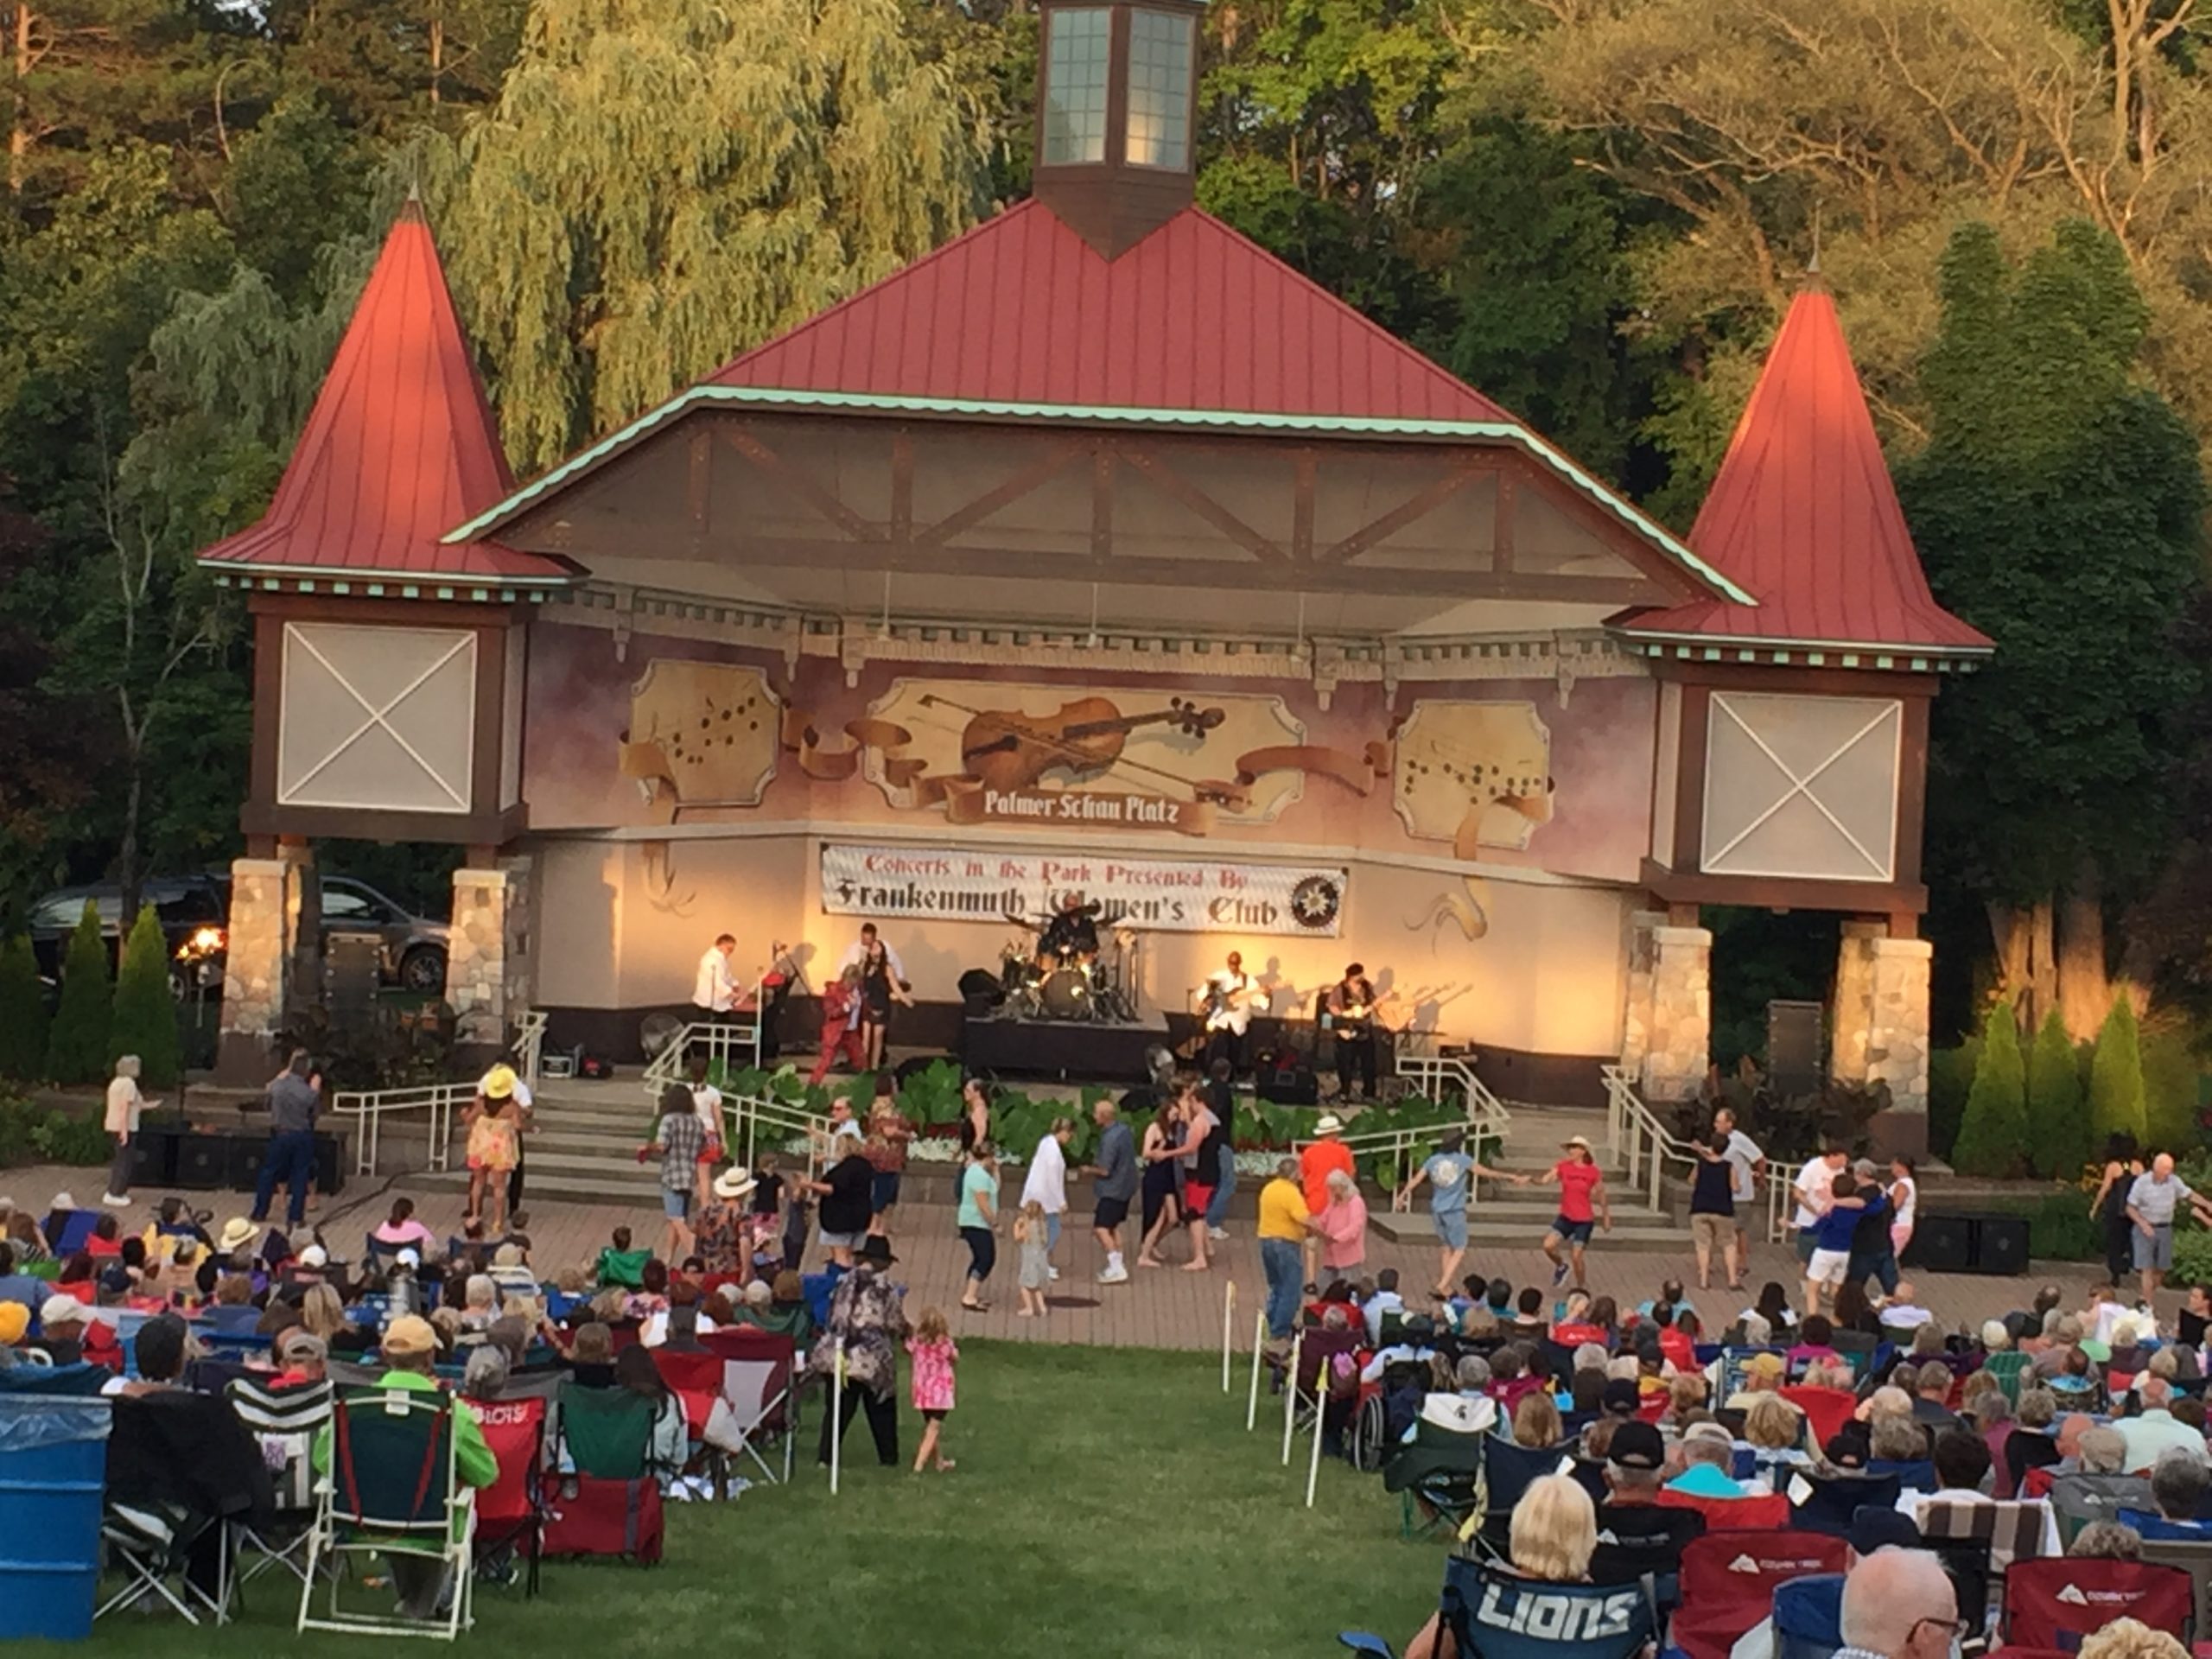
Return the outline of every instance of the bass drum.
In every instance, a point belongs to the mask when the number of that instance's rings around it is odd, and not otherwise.
[[[1046,1018],[1066,1020],[1088,1020],[1095,1017],[1095,1004],[1090,973],[1083,968],[1066,966],[1054,969],[1045,976],[1039,988],[1039,1005]]]

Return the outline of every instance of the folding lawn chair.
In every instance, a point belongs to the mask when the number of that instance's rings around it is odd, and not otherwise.
[[[1331,1420],[1324,1422],[1325,1450],[1334,1455],[1343,1450],[1345,1428],[1357,1407],[1357,1354],[1365,1337],[1364,1329],[1336,1331],[1307,1329],[1297,1348],[1298,1363],[1296,1377],[1288,1380],[1294,1389],[1294,1433],[1302,1434],[1311,1430],[1316,1409],[1325,1409]],[[1351,1390],[1346,1391],[1342,1378],[1351,1378]]]
[[[1783,1530],[1777,1532],[1710,1531],[1684,1547],[1681,1572],[1681,1605],[1672,1619],[1670,1643],[1691,1659],[1726,1659],[1735,1643],[1772,1613],[1776,1589],[1794,1580],[1817,1574],[1844,1573],[1847,1567],[1848,1546],[1845,1539]]]
[[[273,1506],[267,1517],[255,1516],[232,1522],[234,1555],[241,1560],[238,1580],[242,1586],[277,1566],[306,1583],[305,1560],[317,1503],[311,1452],[316,1434],[331,1419],[334,1391],[327,1380],[281,1389],[272,1386],[268,1374],[245,1373],[231,1378],[222,1391],[236,1414],[258,1443],[273,1487]]]
[[[726,1491],[732,1467],[739,1455],[749,1456],[766,1480],[790,1482],[798,1409],[793,1388],[798,1351],[790,1336],[746,1325],[717,1329],[701,1338],[702,1346],[721,1362],[718,1401],[711,1408],[703,1434],[715,1453],[716,1490]],[[782,1441],[783,1464],[779,1476],[761,1455],[761,1445]]]
[[[472,1524],[474,1492],[458,1479],[455,1401],[447,1391],[394,1389],[350,1394],[334,1402],[330,1427],[329,1471],[320,1485],[296,1631],[316,1629],[371,1634],[414,1634],[453,1640],[473,1623]],[[436,1562],[444,1581],[440,1610],[429,1618],[341,1610],[340,1593],[346,1574],[334,1569],[347,1556],[373,1553],[385,1557],[397,1573],[401,1560]],[[327,1611],[315,1617],[316,1580],[328,1577]]]
[[[2068,1548],[2082,1529],[2094,1521],[2115,1521],[2123,1508],[2156,1508],[2147,1478],[2133,1475],[2068,1472],[2052,1478],[2048,1500],[2056,1517],[2062,1547]]]
[[[2195,1592],[2190,1573],[2183,1568],[2151,1562],[2082,1558],[2056,1558],[2017,1562],[2005,1575],[2001,1631],[2005,1643],[2052,1649],[2078,1649],[2082,1637],[2120,1618],[2133,1618],[2159,1631],[2180,1632],[2193,1613]]]
[[[1843,1643],[1840,1629],[1843,1573],[1807,1575],[1778,1585],[1770,1605],[1775,1659],[1830,1659]]]
[[[467,1402],[474,1408],[486,1441],[498,1465],[498,1478],[477,1492],[475,1554],[487,1577],[493,1565],[504,1573],[506,1553],[512,1552],[525,1560],[524,1597],[537,1594],[545,1529],[544,1480],[550,1400],[541,1395]]]
[[[1918,1522],[1924,1536],[1933,1539],[1987,1541],[1993,1573],[2003,1575],[2017,1564],[2062,1553],[2050,1505],[2040,1500],[2010,1500],[1980,1502],[1939,1499],[1923,1503]]]
[[[1865,1472],[1871,1476],[1893,1476],[1899,1479],[1902,1490],[1931,1493],[1938,1488],[1932,1461],[1924,1459],[1907,1460],[1869,1459]]]
[[[2190,1574],[2193,1588],[2195,1637],[2201,1640],[2212,1636],[2212,1542],[2186,1541],[2145,1537],[2141,1547],[2141,1557],[2145,1562],[2178,1568]]]
[[[1482,1563],[1457,1557],[1446,1559],[1439,1617],[1461,1654],[1489,1659],[1634,1659],[1656,1635],[1654,1605],[1643,1586],[1573,1585],[1526,1580]],[[1355,1651],[1391,1659],[1392,1650],[1384,1639],[1368,1632],[1343,1632],[1339,1642]]]
[[[224,1399],[181,1389],[115,1398],[106,1453],[106,1491],[102,1529],[110,1566],[124,1575],[124,1584],[95,1610],[95,1620],[148,1597],[166,1604],[190,1624],[228,1619],[234,1587],[228,1522],[269,1515],[272,1493],[260,1448]]]
[[[664,1346],[650,1351],[656,1367],[663,1380],[683,1404],[689,1438],[696,1444],[702,1439],[714,1403],[720,1396],[724,1363],[720,1356],[702,1347],[696,1351],[673,1351]]]
[[[1792,1385],[1778,1390],[1783,1398],[1797,1407],[1804,1414],[1808,1432],[1815,1446],[1824,1446],[1853,1416],[1857,1405],[1856,1398],[1848,1389],[1813,1388]]]
[[[549,1555],[587,1554],[623,1557],[650,1564],[660,1559],[664,1530],[664,1501],[650,1457],[656,1411],[654,1402],[624,1388],[594,1389],[566,1385],[558,1395],[559,1471],[548,1502],[543,1553]]]
[[[1780,1491],[1735,1498],[1710,1497],[1662,1488],[1656,1499],[1662,1506],[1694,1510],[1705,1516],[1709,1530],[1718,1532],[1735,1530],[1784,1530],[1789,1528],[1790,1512],[1788,1497]]]
[[[1864,1507],[1895,1509],[1902,1487],[1897,1475],[1840,1474],[1824,1476],[1802,1470],[1790,1484],[1793,1489],[1789,1525],[1796,1529],[1848,1538],[1857,1510]],[[1803,1501],[1793,1500],[1796,1480],[1802,1480]]]
[[[1494,1432],[1483,1441],[1481,1459],[1482,1481],[1479,1494],[1479,1517],[1475,1541],[1489,1556],[1503,1560],[1510,1557],[1510,1527],[1512,1510],[1535,1479],[1556,1472],[1564,1453],[1560,1448],[1530,1448],[1521,1446],[1499,1432]]]
[[[1400,1445],[1384,1463],[1384,1490],[1402,1497],[1402,1534],[1409,1540],[1443,1526],[1455,1533],[1482,1513],[1485,1450],[1497,1438],[1487,1433],[1465,1433],[1448,1430],[1425,1417],[1415,1420],[1413,1441]],[[1417,1527],[1416,1516],[1424,1509],[1428,1512]]]

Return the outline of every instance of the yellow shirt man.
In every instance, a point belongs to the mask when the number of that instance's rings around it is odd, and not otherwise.
[[[1305,1240],[1310,1212],[1297,1181],[1278,1175],[1262,1187],[1258,1202],[1257,1236],[1262,1239],[1275,1238],[1296,1243]]]

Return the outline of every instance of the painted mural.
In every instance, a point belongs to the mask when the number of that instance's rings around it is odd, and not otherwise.
[[[533,625],[525,747],[526,795],[534,831],[791,821],[825,830],[938,825],[963,842],[993,835],[1078,847],[1101,833],[1173,842],[1204,838],[1259,855],[1321,847],[1634,881],[1646,849],[1656,700],[1650,681],[1634,676],[1442,682],[1339,683],[1326,710],[1308,683],[1097,671],[1057,681],[1032,665],[996,673],[966,664],[939,677],[914,664],[867,663],[850,685],[842,663],[827,658],[785,658],[719,643],[541,622]]]

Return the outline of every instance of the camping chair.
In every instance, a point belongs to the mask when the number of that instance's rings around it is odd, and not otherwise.
[[[1347,1395],[1338,1384],[1338,1359],[1347,1361],[1356,1389],[1358,1369],[1357,1354],[1366,1338],[1363,1328],[1336,1331],[1316,1328],[1306,1331],[1297,1348],[1298,1363],[1294,1379],[1294,1430],[1301,1434],[1311,1430],[1316,1409],[1324,1412],[1324,1449],[1333,1454],[1342,1450],[1346,1423],[1357,1408],[1357,1394]]]
[[[592,1389],[568,1384],[558,1394],[559,1451],[555,1489],[547,1502],[548,1519],[543,1533],[543,1553],[549,1555],[585,1554],[620,1556],[650,1564],[660,1559],[664,1529],[663,1498],[650,1459],[656,1411],[654,1402],[623,1388]]]
[[[2003,1444],[2003,1461],[2011,1479],[2012,1492],[2020,1497],[2041,1496],[2024,1490],[2031,1470],[2055,1466],[2062,1458],[2054,1437],[2041,1430],[2015,1427]]]
[[[1488,1433],[1464,1433],[1447,1429],[1424,1417],[1415,1420],[1413,1440],[1399,1444],[1383,1465],[1384,1490],[1402,1497],[1402,1535],[1411,1540],[1441,1526],[1457,1532],[1480,1514],[1485,1450],[1497,1438]],[[1424,1508],[1427,1512],[1416,1526],[1416,1518]]]
[[[766,1480],[790,1482],[798,1426],[798,1404],[792,1385],[798,1355],[790,1336],[747,1325],[719,1329],[701,1338],[702,1346],[721,1361],[718,1400],[710,1410],[705,1436],[714,1451],[715,1485],[726,1495],[731,1470],[739,1454],[750,1457]],[[780,1476],[763,1459],[760,1446],[782,1441],[783,1465]]]
[[[1939,1558],[1953,1584],[1960,1618],[1969,1628],[1963,1646],[1977,1652],[1985,1645],[1992,1578],[1989,1545],[1987,1541],[1923,1536],[1921,1547]]]
[[[1796,1529],[1847,1539],[1850,1535],[1853,1516],[1860,1507],[1894,1508],[1902,1489],[1897,1475],[1840,1474],[1823,1477],[1807,1471],[1799,1471],[1796,1478],[1802,1481],[1803,1500],[1792,1503],[1790,1525]]]
[[[2007,1500],[1983,1503],[1938,1498],[1922,1504],[1918,1522],[1925,1538],[1985,1541],[1989,1544],[1992,1572],[2004,1574],[2016,1564],[2061,1553],[2050,1506],[2037,1500]]]
[[[1704,1516],[1694,1511],[1641,1503],[1599,1510],[1599,1543],[1589,1570],[1592,1582],[1601,1584],[1627,1584],[1651,1580],[1659,1618],[1668,1620],[1681,1603],[1680,1574],[1682,1553],[1688,1544],[1705,1532]]]
[[[2189,1573],[2179,1567],[2154,1563],[2100,1559],[2056,1558],[2018,1562],[2005,1576],[2001,1634],[2006,1645],[2075,1649],[2083,1637],[2120,1618],[2134,1618],[2155,1630],[2179,1632],[2191,1614],[2196,1590]]]
[[[350,1394],[332,1404],[328,1475],[321,1484],[296,1630],[315,1629],[370,1634],[418,1634],[453,1640],[473,1622],[472,1523],[474,1493],[458,1479],[455,1402],[447,1392],[392,1389]],[[444,1573],[443,1611],[426,1618],[340,1609],[344,1573],[330,1571],[327,1611],[315,1617],[315,1580],[347,1556],[380,1554],[396,1567],[402,1558],[435,1562]]]
[[[268,1518],[252,1517],[233,1523],[233,1551],[251,1550],[254,1556],[242,1566],[238,1580],[242,1586],[273,1567],[280,1567],[305,1583],[308,1534],[315,1519],[316,1493],[311,1456],[315,1435],[331,1419],[334,1393],[328,1381],[279,1389],[270,1386],[268,1374],[243,1373],[230,1379],[222,1392],[240,1421],[258,1442],[273,1487],[273,1506]]]
[[[1790,1511],[1788,1497],[1780,1491],[1735,1498],[1709,1497],[1662,1488],[1656,1499],[1662,1506],[1694,1510],[1703,1515],[1711,1531],[1783,1530],[1789,1529]]]
[[[1493,1659],[1633,1659],[1656,1635],[1654,1607],[1644,1586],[1574,1585],[1525,1580],[1478,1562],[1457,1557],[1446,1559],[1439,1615],[1460,1654]],[[1343,1632],[1338,1640],[1355,1651],[1392,1659],[1392,1650],[1385,1640],[1369,1632]],[[1538,1630],[1573,1633],[1541,1636]]]
[[[1793,1385],[1779,1389],[1780,1395],[1803,1412],[1813,1446],[1821,1448],[1853,1419],[1858,1403],[1850,1391],[1838,1389],[1820,1389]]]
[[[2178,1568],[2190,1573],[2194,1592],[2194,1634],[2200,1640],[2212,1635],[2212,1542],[2145,1538],[2140,1548],[2144,1562]]]
[[[1530,1448],[1521,1446],[1503,1432],[1502,1426],[1481,1440],[1481,1476],[1477,1541],[1481,1549],[1500,1561],[1510,1558],[1510,1514],[1529,1486],[1539,1478],[1555,1472],[1564,1455],[1560,1448]]]
[[[269,1514],[272,1494],[260,1449],[226,1402],[219,1398],[180,1389],[114,1398],[106,1456],[106,1492],[102,1531],[111,1566],[125,1574],[125,1584],[95,1611],[95,1619],[149,1596],[165,1603],[188,1623],[200,1624],[203,1613],[219,1625],[229,1618],[233,1590],[228,1522]]]
[[[1842,1538],[1785,1530],[1770,1533],[1709,1531],[1684,1547],[1681,1571],[1681,1605],[1672,1621],[1671,1645],[1693,1659],[1726,1659],[1735,1643],[1771,1614],[1777,1588],[1790,1580],[1812,1575],[1843,1573],[1847,1567],[1848,1545]]]
[[[1983,1360],[1983,1366],[1999,1384],[2010,1403],[2017,1406],[2020,1388],[2020,1378],[2033,1357],[2019,1351],[2007,1349],[1987,1354]]]
[[[2123,1508],[2156,1509],[2147,1478],[2133,1475],[2071,1472],[2055,1477],[2050,1484],[2049,1503],[2057,1520],[2062,1548],[2069,1548],[2085,1526],[2096,1520],[2115,1521]]]
[[[1938,1488],[1932,1461],[1927,1459],[1905,1460],[1869,1459],[1866,1471],[1866,1474],[1893,1476],[1898,1479],[1902,1489],[1922,1492],[1932,1492]]]
[[[673,1351],[664,1346],[649,1351],[661,1377],[683,1404],[689,1438],[695,1443],[702,1439],[714,1403],[720,1396],[723,1363],[719,1356],[702,1346],[698,1351]]]
[[[471,1402],[486,1443],[499,1465],[495,1482],[476,1492],[476,1553],[480,1561],[495,1562],[504,1574],[507,1552],[518,1553],[526,1561],[524,1597],[534,1597],[537,1591],[545,1522],[543,1480],[550,1401],[543,1396]]]
[[[1844,1574],[1811,1574],[1783,1582],[1775,1589],[1771,1609],[1775,1659],[1831,1659],[1841,1643],[1840,1606]]]

